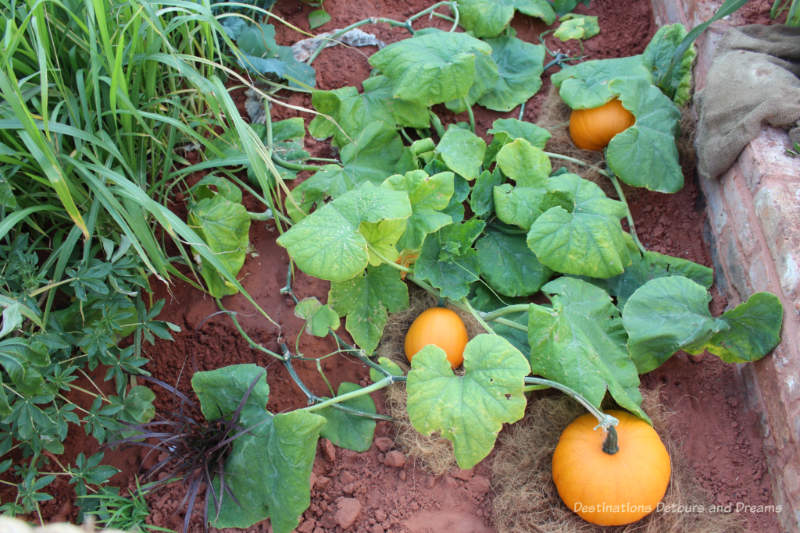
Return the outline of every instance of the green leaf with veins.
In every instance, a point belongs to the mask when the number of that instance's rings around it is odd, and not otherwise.
[[[393,82],[393,97],[427,106],[467,97],[471,88],[476,81],[476,61],[491,60],[491,46],[464,33],[430,30],[418,32],[413,37],[390,44],[369,57],[369,63],[380,71]]]
[[[678,46],[688,33],[682,24],[676,23],[660,27],[653,37],[643,53],[643,62],[651,71],[654,79],[659,88],[679,106],[686,104],[691,99],[692,66],[697,53],[693,43],[685,52],[680,63],[671,75],[671,79],[662,79],[668,70],[674,54]]]
[[[211,198],[205,198],[191,205],[187,217],[188,224],[202,237],[208,247],[232,275],[236,276],[244,263],[249,243],[250,218],[245,207],[240,203],[231,202],[220,194]],[[209,293],[217,298],[239,292],[236,288],[222,277],[219,272],[204,259],[201,259],[201,274],[206,282]]]
[[[331,406],[320,409],[314,412],[326,419],[326,424],[321,428],[320,436],[327,438],[336,446],[358,452],[363,452],[369,449],[373,440],[376,423],[375,419],[362,416]],[[375,404],[370,396],[366,394],[339,403],[340,405],[366,413],[375,414],[376,410]],[[337,395],[341,396],[347,393],[355,391],[361,388],[358,384],[344,381],[340,383]]]
[[[464,351],[464,376],[454,375],[443,349],[429,344],[414,356],[407,380],[407,410],[411,423],[420,433],[429,434],[436,431],[452,442],[457,463],[462,470],[472,468],[490,453],[503,423],[512,423],[522,418],[525,409],[524,380],[530,369],[524,355],[506,340],[498,335],[481,334],[468,341]]]
[[[605,278],[621,274],[631,261],[626,235],[619,221],[628,212],[625,203],[607,198],[599,186],[574,174],[565,173],[548,179],[548,190],[568,195],[573,203],[571,212],[561,206],[551,207],[535,220],[527,235],[527,243],[542,263],[557,272],[601,278]]]
[[[419,257],[414,266],[414,275],[428,282],[440,290],[440,297],[458,300],[468,295],[470,284],[478,279],[479,267],[476,250],[471,246],[483,230],[485,223],[477,218],[458,224],[451,224],[426,237]]]
[[[547,191],[545,187],[513,187],[507,183],[499,186],[495,186],[493,192],[493,199],[496,215],[503,223],[518,226],[527,232],[539,216],[544,212],[541,206]]]
[[[290,256],[304,272],[315,277],[331,281],[344,281],[352,278],[362,272],[369,262],[369,238],[385,247],[387,241],[375,240],[376,236],[367,229],[367,237],[359,231],[362,223],[375,223],[385,220],[405,220],[412,214],[407,193],[365,183],[359,187],[343,195],[304,218],[277,239],[278,244],[286,248]]]
[[[329,305],[323,304],[315,297],[307,297],[296,304],[294,312],[295,316],[306,320],[306,332],[317,337],[324,337],[328,335],[331,330],[335,331],[340,326],[339,315]]]
[[[509,235],[500,231],[490,230],[476,242],[476,247],[481,274],[488,283],[496,292],[509,297],[527,296],[536,293],[552,274],[551,270],[540,263],[534,254],[527,246],[523,235]]]
[[[398,258],[400,254],[396,245],[405,232],[407,224],[407,219],[391,219],[377,222],[362,222],[359,227],[359,231],[367,241],[368,245],[368,260],[370,265],[376,266],[386,262],[393,262]]]
[[[426,105],[393,97],[395,86],[394,82],[385,76],[377,75],[369,78],[362,83],[364,91],[362,97],[366,102],[370,112],[384,107],[388,110],[396,124],[400,126],[418,128],[428,128],[430,121],[430,113]]]
[[[636,119],[634,125],[613,137],[607,147],[606,156],[609,167],[621,180],[630,185],[660,192],[674,193],[681,189],[684,182],[682,170],[680,166],[675,139],[680,118],[680,112],[672,101],[657,88],[642,80],[632,81],[617,80],[610,83],[611,90],[617,92],[624,107],[632,112]]]
[[[407,170],[406,159],[407,150],[403,145],[399,134],[394,130],[384,129],[381,122],[368,125],[358,133],[354,142],[345,146],[340,153],[342,166],[333,164],[323,166],[314,174],[292,190],[291,196],[304,212],[309,211],[312,205],[320,202],[328,196],[335,198],[357,187],[364,182],[379,184],[383,182],[387,176]],[[290,201],[286,201],[287,209],[293,220],[298,221],[304,217]]]
[[[470,194],[469,201],[470,208],[477,217],[485,217],[494,210],[493,192],[495,187],[500,185],[504,180],[501,172],[496,167],[495,171],[491,172],[484,170],[475,182]]]
[[[366,272],[346,281],[332,282],[328,297],[329,304],[342,316],[347,316],[345,326],[355,342],[368,353],[372,353],[380,341],[388,316],[388,312],[396,312],[408,307],[408,290],[406,285],[400,278],[400,271],[388,265],[382,265],[377,267],[368,267]]]
[[[618,404],[646,420],[650,420],[641,408],[642,398],[639,388],[638,371],[626,348],[626,334],[618,311],[605,291],[582,280],[568,277],[561,277],[546,284],[542,289],[552,303],[552,308],[531,303],[529,311],[528,336],[531,348],[530,361],[533,373],[569,386],[581,394],[593,405],[599,408],[607,390]]]
[[[492,47],[492,57],[497,66],[499,78],[477,101],[478,104],[492,110],[506,112],[523,103],[537,93],[542,84],[541,76],[543,72],[545,49],[544,45],[535,45],[523,41],[511,35],[486,40]]]
[[[486,143],[479,137],[468,130],[451,125],[442,137],[435,150],[440,156],[449,169],[470,181],[478,177],[480,173],[486,149]]]
[[[502,146],[496,157],[498,167],[506,176],[515,181],[518,186],[527,187],[544,187],[552,170],[550,159],[541,148],[532,146],[527,140],[520,138]]]
[[[515,139],[522,138],[526,140],[533,146],[544,150],[545,146],[551,135],[547,130],[532,123],[512,118],[495,120],[492,127],[486,132],[494,136],[487,150],[484,160],[484,166],[488,167],[494,160],[501,147]]]
[[[600,31],[597,16],[580,15],[573,13],[569,13],[560,18],[561,23],[553,35],[562,41],[566,41],[572,39],[585,40],[597,35]]]
[[[478,37],[496,37],[507,28],[516,10],[527,15],[540,18],[548,25],[552,24],[555,20],[556,15],[551,6],[546,0],[458,0],[458,4],[460,25]]]
[[[713,282],[713,269],[685,259],[670,256],[651,251],[647,251],[641,254],[632,241],[629,245],[632,262],[621,275],[605,279],[598,279],[590,278],[585,280],[604,289],[616,298],[617,306],[623,309],[629,297],[640,287],[652,279],[669,276],[685,276],[709,290]]]
[[[670,276],[651,280],[635,291],[628,300],[623,310],[623,323],[629,335],[628,347],[640,373],[649,372],[662,364],[678,350],[684,350],[690,353],[701,353],[705,350],[718,355],[726,362],[746,362],[760,359],[779,342],[783,310],[779,300],[773,295],[766,293],[756,293],[746,302],[716,318],[712,316],[708,308],[711,297],[706,288],[682,276]]]
[[[430,176],[423,170],[414,170],[402,175],[389,176],[383,185],[395,191],[407,191],[413,214],[408,218],[404,233],[400,239],[396,241],[398,250],[419,250],[427,234],[432,233],[452,222],[452,217],[442,212],[447,207],[454,192],[454,176],[452,172],[440,172]]]
[[[300,516],[310,504],[310,490],[309,481],[314,459],[319,432],[325,421],[323,417],[301,410],[274,416],[266,410],[269,390],[264,369],[252,364],[226,366],[217,370],[196,372],[192,378],[192,386],[199,399],[204,416],[210,421],[229,416],[236,410],[253,381],[257,380],[240,413],[239,422],[248,431],[235,438],[224,468],[225,485],[235,494],[236,502],[228,495],[223,497],[218,516],[214,498],[209,499],[207,511],[211,519],[211,525],[218,528],[234,527],[245,528],[269,517],[273,529],[278,533],[289,533],[297,526]],[[214,490],[219,494],[220,487],[219,476],[214,476]]]
[[[618,93],[610,88],[609,83],[614,80],[642,80],[652,84],[652,76],[648,68],[644,65],[641,55],[627,57],[587,61],[566,67],[552,76],[551,80],[559,90],[559,96],[571,109],[586,109],[600,106],[615,98]]]

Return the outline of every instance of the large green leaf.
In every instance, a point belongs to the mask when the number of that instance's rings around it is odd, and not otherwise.
[[[470,193],[469,201],[469,205],[474,215],[478,217],[484,217],[489,214],[494,210],[493,189],[505,180],[498,168],[491,172],[484,170],[476,180]]]
[[[384,220],[405,220],[412,214],[407,193],[365,183],[359,187],[343,195],[304,218],[277,239],[278,244],[286,248],[291,257],[303,271],[312,276],[331,281],[343,281],[352,278],[362,272],[369,262],[369,239],[359,231],[362,223],[374,223]]]
[[[342,316],[347,315],[345,326],[355,342],[368,353],[372,353],[379,343],[389,312],[396,312],[408,307],[408,288],[400,278],[400,272],[387,264],[376,267],[369,267],[366,272],[351,279],[332,283],[328,298],[329,304]]]
[[[481,274],[495,291],[503,295],[511,297],[526,296],[536,293],[552,274],[551,270],[540,263],[536,257],[527,246],[523,235],[511,235],[495,230],[490,230],[476,242],[476,246]]]
[[[407,381],[407,409],[411,423],[420,432],[427,435],[436,430],[453,443],[457,464],[464,469],[471,468],[488,455],[504,422],[512,423],[522,418],[525,409],[524,380],[530,369],[525,357],[505,339],[497,335],[481,334],[469,341],[464,350],[464,373],[462,377],[454,374],[443,350],[435,345],[426,346],[414,356]]]
[[[218,515],[212,498],[209,504],[208,512],[211,526],[218,528],[246,528],[269,517],[273,531],[277,533],[289,533],[297,527],[300,517],[310,504],[310,477],[316,451],[319,433],[325,422],[325,418],[309,412],[298,410],[273,416],[264,409],[260,419],[254,418],[251,431],[235,440],[225,467],[224,480],[237,499],[239,506],[228,496],[224,498]],[[219,478],[214,479],[214,488],[219,493]]]
[[[559,94],[562,100],[572,109],[585,109],[598,107],[615,98],[618,94],[610,88],[609,83],[614,80],[642,80],[652,84],[652,77],[648,68],[643,64],[641,55],[618,58],[586,61],[564,68],[553,75],[551,79],[555,86],[559,88]]]
[[[499,77],[495,84],[477,100],[478,104],[496,111],[506,112],[525,102],[539,90],[542,84],[541,76],[543,71],[545,52],[545,47],[525,42],[513,36],[508,35],[486,41],[492,46],[492,57],[497,65]]]
[[[496,156],[497,165],[506,176],[515,181],[518,186],[527,187],[544,187],[552,170],[550,159],[541,148],[533,146],[524,138],[519,138],[504,145],[498,152]]]
[[[513,187],[507,183],[499,186],[495,186],[493,192],[493,202],[498,219],[507,224],[517,226],[528,231],[539,216],[543,214],[542,203],[547,192],[545,187]]]
[[[476,251],[471,245],[484,229],[485,223],[477,218],[458,224],[451,224],[426,237],[419,257],[414,265],[414,275],[428,282],[440,290],[441,297],[458,300],[468,295],[470,284],[478,280],[480,269]]]
[[[672,101],[657,88],[644,80],[617,80],[610,83],[611,90],[618,92],[623,106],[632,112],[636,118],[635,124],[613,137],[607,148],[606,156],[609,167],[624,182],[633,186],[644,187],[655,191],[673,193],[681,189],[683,185],[683,175],[679,162],[675,139],[680,118],[680,112]]]
[[[651,71],[660,89],[679,106],[686,104],[691,99],[692,67],[696,54],[694,44],[687,49],[678,65],[670,74],[669,79],[665,79],[665,75],[669,69],[674,54],[688,32],[681,23],[676,23],[660,27],[646,48],[643,54],[643,62]]]
[[[555,13],[549,3],[545,0],[457,0],[461,26],[470,31],[477,37],[495,37],[504,31],[509,24],[516,10],[528,15],[540,18],[548,25],[555,21]]]
[[[496,119],[487,133],[493,135],[492,141],[487,149],[484,161],[484,166],[488,168],[502,146],[518,138],[522,138],[526,140],[533,146],[544,149],[551,135],[547,130],[532,123],[512,118],[505,119]]]
[[[571,212],[561,206],[551,207],[535,220],[528,233],[527,242],[542,264],[558,272],[601,278],[606,278],[622,273],[631,260],[626,238],[619,220],[627,214],[627,208],[624,203],[608,198],[599,186],[574,174],[565,173],[548,179],[548,189],[569,195],[573,203]]]
[[[282,533],[289,533],[297,526],[300,516],[310,504],[310,475],[315,455],[317,439],[325,418],[300,410],[274,416],[266,410],[269,390],[264,369],[252,364],[243,364],[195,373],[192,378],[192,387],[199,398],[204,416],[210,420],[230,416],[238,407],[246,391],[256,382],[241,411],[239,423],[249,431],[236,438],[225,465],[224,478],[226,485],[236,497],[238,504],[228,495],[223,496],[221,508],[217,509],[212,497],[209,502],[208,511],[211,524],[217,528],[232,527],[246,528],[269,517],[273,530]],[[220,495],[219,477],[214,478],[214,490]]]
[[[632,263],[625,270],[623,274],[605,279],[586,279],[590,282],[603,288],[615,297],[619,308],[623,308],[631,294],[648,281],[654,278],[677,275],[684,276],[709,289],[713,282],[713,269],[685,259],[661,254],[656,252],[647,251],[642,254],[635,250],[635,244],[630,243]]]
[[[476,179],[480,173],[486,149],[486,144],[482,139],[470,131],[462,128],[450,125],[435,149],[449,169],[468,180]]]
[[[729,329],[716,333],[702,348],[720,357],[723,361],[731,363],[741,363],[754,361],[762,358],[779,343],[783,316],[783,307],[778,297],[770,293],[755,293],[747,301],[724,313],[720,318],[729,325]]]
[[[595,406],[599,408],[607,390],[618,404],[644,419],[649,420],[641,407],[642,398],[639,388],[639,379],[636,367],[628,354],[625,343],[626,335],[618,311],[605,291],[577,278],[561,277],[545,285],[542,290],[552,302],[552,308],[531,304],[529,312],[528,335],[531,348],[530,359],[532,372],[568,386],[580,393]]]
[[[727,323],[712,316],[708,308],[711,297],[706,288],[682,276],[672,276],[653,279],[642,286],[633,293],[623,308],[623,323],[629,335],[628,345],[630,353],[640,373],[648,372],[658,367],[678,350],[691,345],[702,345],[715,333],[728,329]]]
[[[476,64],[478,55],[482,55],[489,60],[492,52],[491,46],[475,38],[463,33],[430,30],[423,32],[418,32],[414,37],[395,42],[372,55],[368,62],[389,78],[394,84],[392,97],[426,106],[466,98],[476,80]]]
[[[442,212],[447,207],[454,192],[454,176],[452,172],[442,172],[429,176],[424,170],[415,170],[402,175],[395,175],[390,177],[384,182],[384,186],[394,190],[407,192],[412,210],[412,215],[408,218],[404,233],[397,243],[398,250],[417,250],[421,248],[425,236],[452,222],[452,217]]]
[[[359,452],[367,451],[370,447],[373,440],[376,420],[331,406],[317,410],[315,413],[326,418],[326,423],[321,430],[320,436],[327,438],[337,446]],[[365,394],[339,403],[340,405],[366,413],[376,414],[376,407],[370,395]],[[358,384],[347,382],[341,382],[338,391],[338,396],[361,389]]]
[[[758,293],[742,304],[718,318],[713,317],[708,308],[711,297],[706,288],[683,276],[670,276],[651,280],[635,291],[628,300],[623,310],[623,323],[629,335],[629,351],[640,373],[648,372],[658,367],[680,349],[693,353],[700,353],[706,349],[728,362],[743,362],[756,360],[762,357],[778,343],[783,309],[777,297],[764,293]]]
[[[203,239],[211,252],[215,254],[231,275],[236,275],[244,264],[249,243],[250,219],[246,209],[242,204],[232,202],[221,195],[210,198],[204,198],[190,207],[188,214],[188,223]],[[206,282],[210,294],[215,297],[220,297],[238,292],[238,289],[220,275],[217,270],[204,259],[201,259],[201,274]]]

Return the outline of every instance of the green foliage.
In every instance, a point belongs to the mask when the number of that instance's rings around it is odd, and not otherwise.
[[[327,438],[337,446],[359,452],[367,451],[371,446],[374,436],[376,421],[363,415],[363,413],[376,414],[376,406],[369,395],[361,395],[350,400],[346,400],[328,407],[317,410],[316,414],[325,417],[326,421],[320,432],[320,436]],[[338,396],[357,391],[361,388],[357,383],[343,382],[339,385]]]
[[[585,40],[595,36],[600,32],[598,21],[598,17],[594,16],[580,15],[570,13],[562,16],[558,19],[561,23],[553,35],[562,41],[566,41],[572,39]]]
[[[548,25],[552,24],[556,18],[551,5],[545,0],[458,0],[458,6],[462,26],[478,37],[496,37],[507,28],[515,12],[518,11],[524,14],[542,19]]]
[[[504,422],[511,423],[523,418],[526,401],[523,392],[524,378],[531,370],[524,356],[506,340],[496,335],[481,334],[470,340],[464,349],[464,375],[454,375],[444,351],[437,346],[428,345],[414,356],[407,383],[407,408],[411,423],[421,433],[428,434],[436,430],[453,443],[455,456],[460,468],[468,470],[489,454]]]
[[[696,51],[693,45],[686,50],[678,66],[674,68],[669,78],[665,77],[677,48],[688,32],[681,24],[677,23],[660,27],[643,53],[643,62],[650,69],[658,87],[679,106],[687,104],[691,98],[692,78],[692,67],[696,55]]]

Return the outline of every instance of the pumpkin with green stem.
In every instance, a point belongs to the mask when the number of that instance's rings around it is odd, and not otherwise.
[[[597,108],[573,110],[570,116],[569,129],[570,135],[575,145],[582,149],[598,151],[606,147],[613,137],[631,126],[635,123],[635,116],[625,108],[619,100],[615,99]]]
[[[569,508],[590,523],[604,526],[621,525],[636,522],[656,509],[665,494],[671,473],[669,454],[655,430],[646,422],[624,411],[608,411],[620,421],[616,427],[609,427],[607,431],[595,430],[598,420],[591,414],[582,415],[567,426],[561,435],[553,456],[552,475],[560,497]]]

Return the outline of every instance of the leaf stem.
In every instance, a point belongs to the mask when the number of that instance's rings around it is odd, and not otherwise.
[[[585,408],[598,420],[598,427],[602,427],[606,432],[610,427],[618,425],[618,419],[601,411],[579,393],[570,387],[549,379],[529,376],[525,378],[525,383],[531,385],[542,385],[554,388],[566,394],[582,405]]]
[[[470,105],[466,97],[463,97],[462,100],[466,107],[467,112],[469,117],[470,126],[473,133],[477,132],[476,131],[476,126],[474,114]]]
[[[579,159],[564,155],[545,151],[544,154],[551,158],[564,160],[589,168],[606,177],[610,177],[609,173],[602,169],[596,166]]]
[[[639,239],[635,229],[635,225],[633,219],[629,206],[621,186],[617,178],[613,174],[609,174],[608,177],[612,184],[619,198],[626,206],[626,216],[629,228],[629,232],[634,240],[635,243],[643,254],[647,251]]]
[[[496,311],[482,313],[482,317],[487,321],[492,321],[497,319],[497,318],[507,314],[522,312],[528,311],[530,304],[526,303],[524,304],[517,304],[511,305],[495,310]]]
[[[359,397],[384,388],[389,385],[393,384],[394,382],[399,381],[396,376],[390,376],[385,377],[379,381],[372,384],[372,385],[331,398],[301,409],[299,410],[312,412],[327,407],[349,400]]]
[[[529,331],[527,327],[512,320],[507,319],[502,317],[499,317],[493,320],[498,324],[506,326],[521,331]]]
[[[245,339],[251,347],[278,359],[282,361],[285,359],[282,356],[272,351],[253,340],[244,330],[236,317],[237,312],[228,310],[222,305],[221,300],[217,297],[216,302],[218,306],[225,314],[229,315],[235,326],[239,332]],[[280,329],[280,324],[276,324]]]

